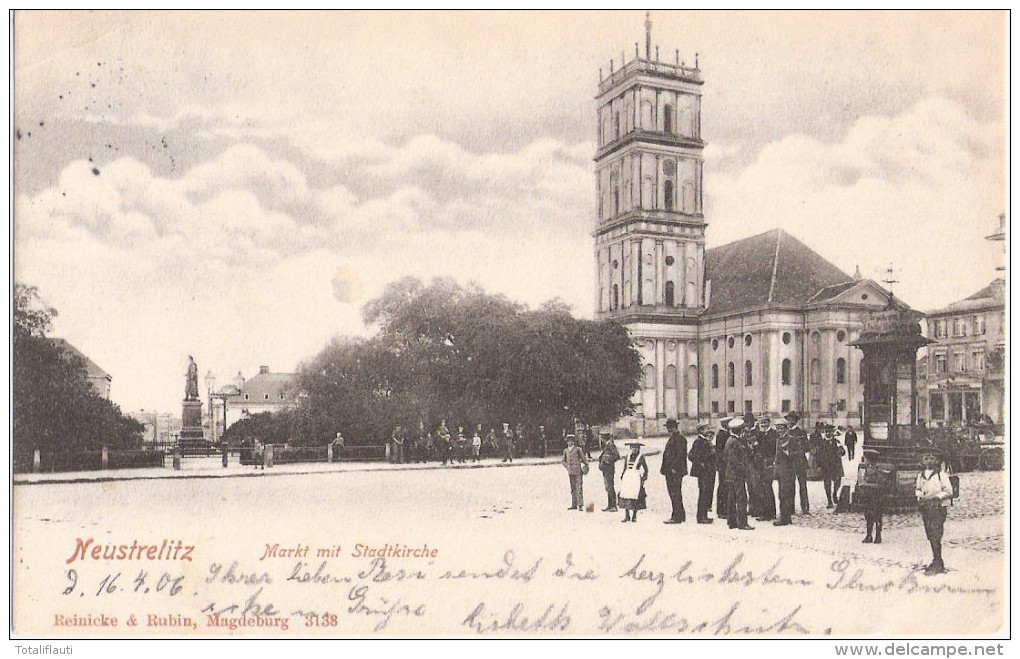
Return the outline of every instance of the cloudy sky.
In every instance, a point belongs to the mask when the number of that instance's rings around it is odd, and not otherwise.
[[[406,275],[454,277],[533,305],[557,296],[588,317],[593,307],[592,256],[594,101],[599,71],[643,39],[643,11],[608,13],[38,13],[17,13],[15,20],[15,279],[35,285],[60,313],[53,334],[65,337],[113,375],[113,399],[127,409],[178,410],[188,353],[221,383],[239,371],[250,377],[262,363],[284,372],[315,353],[335,334],[365,334],[359,309],[388,282]],[[653,35],[664,59],[700,60],[704,78],[705,197],[709,247],[781,226],[845,270],[878,279],[890,262],[897,268],[897,294],[919,309],[935,308],[978,290],[994,277],[1002,246],[985,241],[1005,207],[1006,18],[1003,13],[655,13]]]

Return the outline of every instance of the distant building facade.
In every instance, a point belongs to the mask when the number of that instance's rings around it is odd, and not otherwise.
[[[849,276],[788,233],[776,230],[708,250],[703,209],[704,143],[701,137],[701,71],[697,68],[653,58],[648,31],[645,54],[610,70],[600,81],[597,94],[598,144],[595,161],[597,211],[594,232],[596,318],[617,320],[628,328],[641,356],[643,374],[634,417],[622,420],[638,433],[662,433],[666,419],[677,419],[689,429],[701,418],[752,412],[777,416],[792,409],[801,412],[807,422],[858,423],[862,410],[861,352],[849,344],[858,337],[864,315],[889,304],[889,293],[873,281]]]
[[[241,419],[258,414],[277,412],[296,407],[298,403],[298,392],[296,386],[297,375],[293,373],[271,373],[269,366],[264,365],[259,367],[259,373],[251,378],[245,379],[241,373],[237,374],[233,383],[226,385],[211,395],[212,436],[217,438],[223,435],[224,427],[224,404],[226,407],[226,428]]]
[[[112,376],[74,346],[64,339],[60,338],[49,338],[51,344],[60,350],[65,354],[78,358],[84,363],[87,381],[90,382],[98,394],[102,397],[108,400],[110,399],[112,383]]]
[[[169,413],[141,410],[126,413],[126,415],[138,421],[143,424],[142,440],[146,443],[167,445],[175,442],[180,433],[182,422],[180,417]]]
[[[928,336],[936,342],[928,347],[927,354],[919,363],[919,382],[922,395],[919,404],[923,416],[935,423],[962,425],[979,420],[979,415],[987,415],[996,423],[1002,423],[1004,418],[1004,361],[1006,336],[1005,319],[1005,280],[1000,277],[973,295],[926,314]]]

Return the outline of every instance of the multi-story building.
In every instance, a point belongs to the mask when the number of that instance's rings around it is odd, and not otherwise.
[[[239,372],[232,383],[225,386],[210,395],[211,440],[221,437],[225,428],[245,417],[268,412],[277,412],[295,407],[298,403],[298,392],[295,386],[296,373],[271,373],[269,366],[262,365],[257,375],[247,379]],[[226,409],[224,416],[224,404]]]
[[[611,67],[598,86],[598,148],[595,158],[597,216],[593,233],[596,280],[596,318],[617,320],[628,328],[642,356],[643,380],[635,399],[637,415],[626,421],[638,432],[661,432],[667,418],[677,418],[690,428],[698,418],[747,412],[777,414],[795,409],[813,420],[852,423],[861,417],[860,352],[849,345],[858,335],[863,314],[888,304],[890,294],[870,280],[849,276],[789,234],[779,229],[708,250],[703,202],[704,165],[701,123],[703,78],[696,57],[694,66],[662,62],[651,49],[650,22],[646,22],[645,56]]]
[[[928,347],[926,356],[919,363],[919,377],[922,391],[926,393],[919,402],[923,413],[932,423],[961,424],[977,421],[980,415],[988,415],[996,424],[1004,421],[1005,294],[1005,280],[1000,278],[974,294],[940,309],[926,313],[928,336],[936,342]]]
[[[112,383],[112,376],[74,346],[64,339],[60,338],[50,338],[51,344],[67,355],[80,359],[85,367],[87,381],[91,383],[97,393],[106,400],[110,398]]]

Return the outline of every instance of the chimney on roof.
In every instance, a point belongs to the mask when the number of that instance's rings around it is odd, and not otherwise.
[[[853,280],[858,281],[862,279],[862,275],[858,265],[856,266],[855,267],[855,271],[853,276]]]
[[[259,374],[268,374],[270,373],[269,366],[267,365],[261,365],[259,368]]]

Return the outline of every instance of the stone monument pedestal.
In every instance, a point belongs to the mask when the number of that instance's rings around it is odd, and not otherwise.
[[[198,400],[186,400],[182,401],[182,426],[179,441],[182,455],[210,455],[213,449],[212,445],[206,441],[202,427],[202,402]]]

